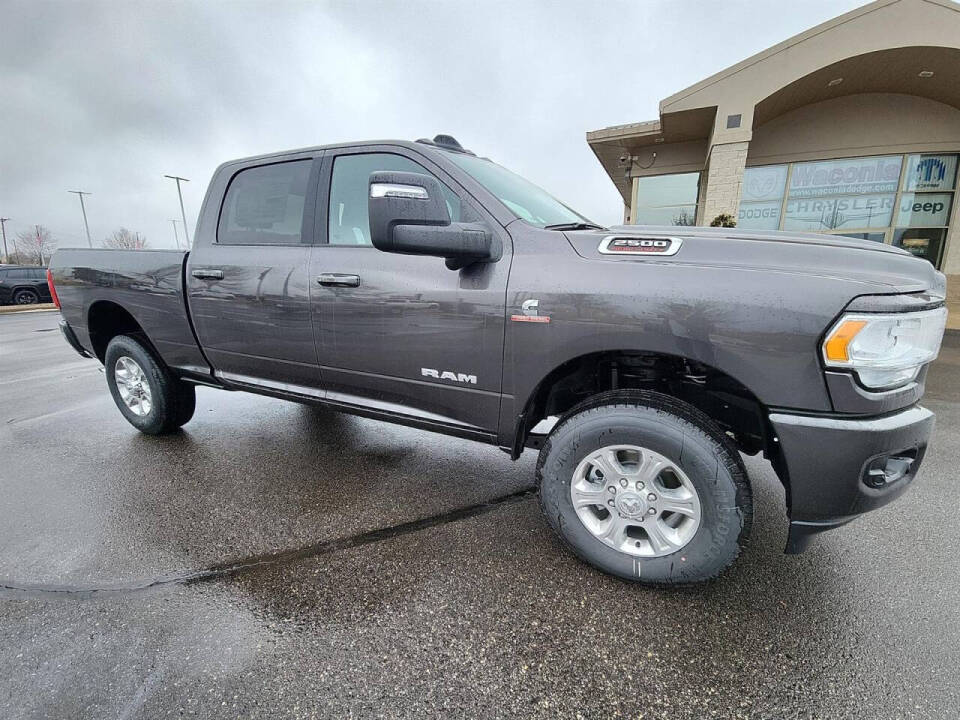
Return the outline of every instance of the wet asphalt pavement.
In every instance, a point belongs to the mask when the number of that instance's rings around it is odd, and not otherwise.
[[[957,475],[960,457],[960,340],[954,335],[931,371],[925,404],[938,414],[936,437],[916,485],[902,500],[818,539],[804,556],[784,556],[785,527],[782,488],[764,460],[747,458],[757,504],[752,544],[733,569],[711,585],[675,590],[650,590],[604,576],[566,554],[541,518],[532,489],[535,454],[530,450],[515,464],[496,448],[254,396],[199,389],[197,414],[180,435],[158,439],[139,435],[115,410],[98,363],[77,357],[56,332],[57,312],[0,315],[0,714],[1,718],[342,717],[953,718],[960,707],[960,570]]]

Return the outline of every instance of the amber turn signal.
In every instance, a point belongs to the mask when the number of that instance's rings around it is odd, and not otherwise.
[[[867,323],[862,320],[846,320],[834,330],[826,341],[824,347],[826,358],[830,361],[845,362],[849,360],[847,349],[849,344],[857,334]]]

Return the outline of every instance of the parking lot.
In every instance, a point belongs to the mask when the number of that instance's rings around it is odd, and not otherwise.
[[[652,591],[599,574],[564,551],[542,519],[533,492],[534,452],[515,463],[495,448],[259,397],[200,389],[196,416],[180,435],[157,439],[138,434],[115,410],[98,363],[77,357],[56,331],[57,312],[0,315],[0,718],[257,717],[584,717],[953,718],[960,703],[960,555],[957,551],[957,472],[960,462],[960,341],[954,334],[931,372],[925,404],[939,415],[936,436],[917,485],[902,500],[818,539],[805,555],[784,557],[783,491],[769,466],[759,458],[747,458],[757,505],[752,544],[733,569],[711,585]]]

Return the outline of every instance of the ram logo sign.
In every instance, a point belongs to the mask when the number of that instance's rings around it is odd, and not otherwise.
[[[421,370],[422,376],[436,379],[449,380],[462,383],[472,384],[477,385],[477,375],[448,371],[439,371],[435,369],[423,368]]]

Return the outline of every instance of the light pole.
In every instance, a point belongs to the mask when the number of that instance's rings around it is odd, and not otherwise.
[[[88,243],[89,247],[92,248],[92,240],[90,234],[83,198],[84,195],[92,194],[84,191],[67,191],[78,195],[80,201]]]
[[[177,250],[181,249],[180,248],[177,230],[176,227],[177,219],[171,219],[170,222],[172,223],[175,237],[175,242]]]
[[[43,244],[41,240],[40,226],[35,224],[35,229],[38,251],[39,256],[40,260],[40,265],[43,267],[44,263]]]
[[[179,199],[180,203],[185,237],[185,242],[188,250],[190,247],[190,241],[181,190],[181,181],[185,182],[189,182],[188,179],[177,176],[165,175],[164,177],[175,180],[177,186]]]
[[[9,218],[0,217],[0,233],[2,233],[4,253],[4,261],[9,260],[9,256],[5,232],[5,222],[11,219]]]

